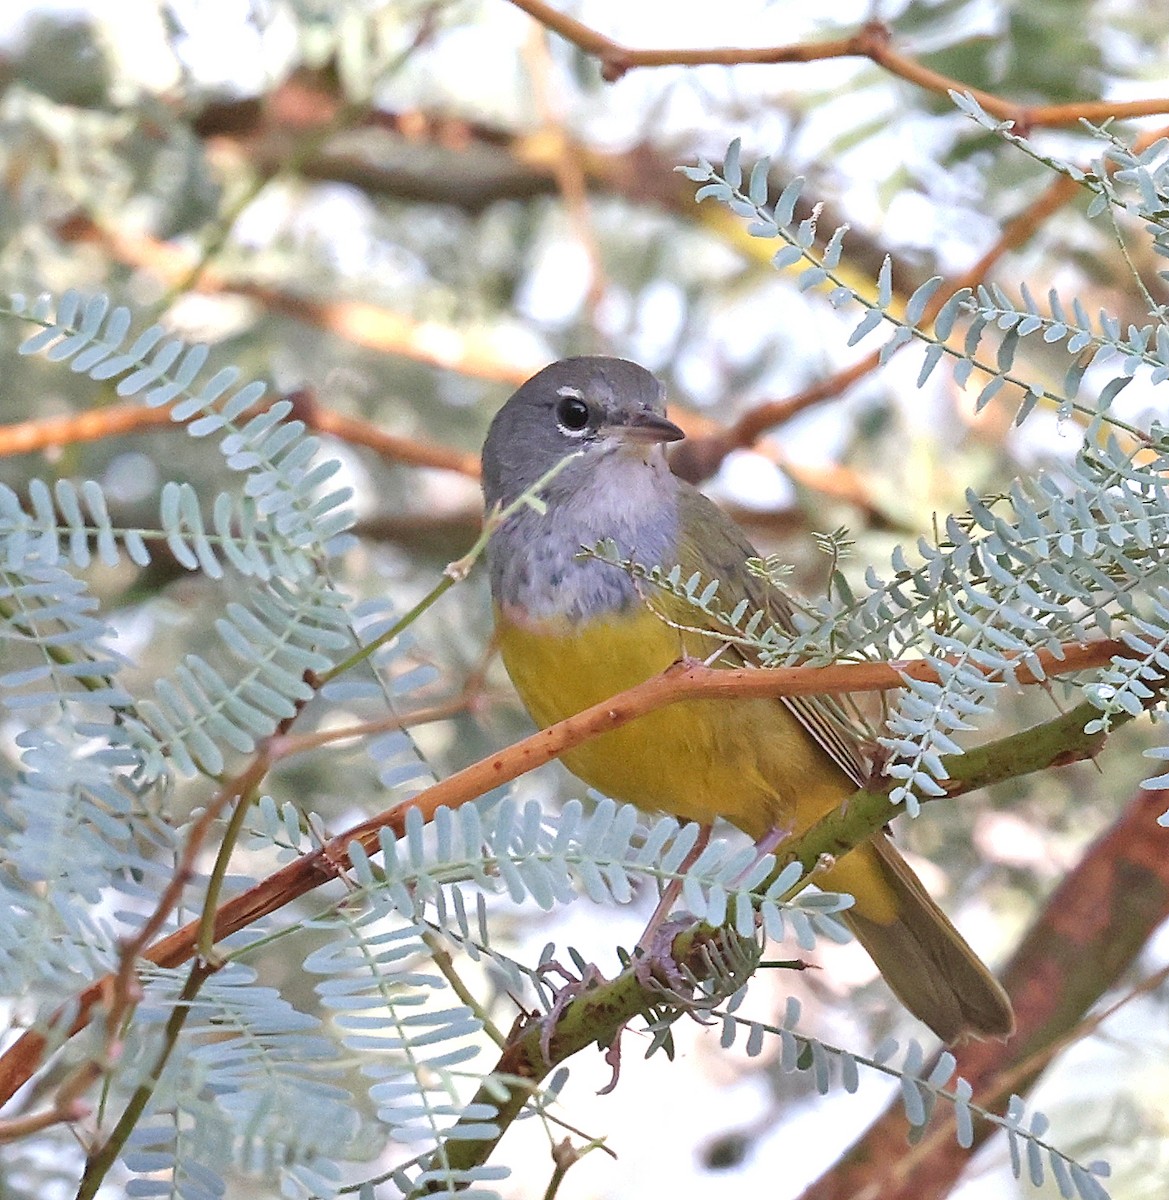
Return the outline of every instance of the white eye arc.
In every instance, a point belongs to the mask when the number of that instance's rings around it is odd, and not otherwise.
[[[557,395],[561,397],[556,406],[555,413],[559,429],[567,437],[580,438],[589,432],[592,425],[592,411],[580,392],[576,388],[564,387],[557,390]]]

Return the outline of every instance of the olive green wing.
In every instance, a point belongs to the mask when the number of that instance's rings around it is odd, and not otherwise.
[[[745,597],[750,611],[763,611],[772,624],[785,632],[795,632],[792,603],[778,588],[748,570],[745,562],[758,554],[739,527],[698,490],[680,482],[679,489],[680,513],[679,564],[685,577],[697,571],[704,581],[719,580],[719,603],[728,613]],[[781,697],[782,701],[816,742],[859,789],[867,784],[872,775],[872,760],[853,724],[832,697]],[[671,606],[670,617],[681,625],[708,626],[716,633],[720,630],[705,613],[682,602]],[[730,645],[726,656],[756,666],[760,660],[750,647]]]

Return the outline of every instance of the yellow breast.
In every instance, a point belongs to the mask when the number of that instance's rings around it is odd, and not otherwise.
[[[770,700],[686,701],[649,714],[562,755],[571,772],[612,798],[704,823],[723,816],[757,839],[776,827],[798,831],[838,805],[854,788],[780,702]],[[538,725],[547,726],[649,678],[687,653],[708,656],[718,642],[674,629],[643,606],[574,626],[552,622],[537,626],[515,624],[496,613],[501,655],[522,700]]]

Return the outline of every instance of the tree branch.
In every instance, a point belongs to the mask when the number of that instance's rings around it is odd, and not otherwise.
[[[611,82],[637,67],[721,65],[772,65],[802,63],[849,57],[866,58],[889,73],[945,97],[951,90],[969,93],[990,115],[1015,122],[1019,133],[1041,126],[1072,124],[1081,120],[1096,122],[1169,113],[1169,97],[1124,102],[1086,101],[1053,105],[1024,106],[941,74],[892,48],[892,31],[881,21],[868,22],[852,35],[831,40],[766,47],[742,47],[658,49],[633,49],[622,45],[540,0],[509,0],[515,6],[586,53],[600,59],[603,77]]]
[[[500,1103],[497,1088],[481,1090],[474,1100],[499,1107],[493,1122],[499,1132],[488,1137],[462,1139],[456,1135],[442,1148],[442,1157],[452,1169],[465,1170],[487,1161],[509,1124],[516,1118],[536,1086],[553,1068],[588,1045],[611,1046],[629,1020],[662,1007],[662,991],[644,980],[644,972],[631,965],[610,981],[598,982],[556,1014],[525,1024],[500,1058],[494,1072],[516,1078],[504,1081],[508,1097]],[[948,796],[957,796],[1003,780],[1096,755],[1104,744],[1105,734],[1084,735],[1084,725],[1099,711],[1085,703],[1053,720],[959,756],[947,756]],[[892,780],[883,787],[854,794],[834,812],[782,847],[777,857],[776,872],[792,861],[800,861],[807,876],[825,853],[838,856],[866,841],[902,809],[888,800]],[[697,922],[675,939],[675,964],[704,980],[714,982],[701,950],[713,931]],[[901,1108],[896,1109],[902,1141],[906,1133]]]
[[[370,421],[337,412],[319,402],[311,391],[303,389],[283,397],[294,404],[293,416],[315,431],[373,451],[389,462],[447,470],[478,479],[479,455],[385,431]],[[0,428],[0,458],[58,448],[72,444],[125,436],[173,424],[171,413],[173,405],[157,407],[138,404],[118,404],[64,416],[30,420]],[[240,422],[271,405],[269,397],[240,417]]]
[[[439,807],[455,808],[548,762],[572,748],[657,709],[683,700],[810,695],[896,689],[907,674],[920,679],[934,678],[929,663],[919,661],[901,664],[865,663],[818,667],[721,669],[696,663],[678,664],[627,691],[541,731],[440,781],[405,803],[382,812],[335,836],[327,844],[293,861],[224,904],[215,913],[212,941],[218,942],[340,875],[349,865],[348,846],[355,841],[375,853],[383,827],[402,836],[407,812],[417,808],[428,822]],[[1044,650],[1034,656],[1043,676],[1020,664],[1016,680],[1022,684],[1103,665],[1126,648],[1118,639],[1064,646],[1061,659]],[[5,1103],[38,1068],[47,1043],[42,1032],[29,1030],[0,1055],[0,1104]],[[179,965],[195,954],[203,919],[191,922],[153,944],[143,957],[165,968]],[[68,1009],[74,1033],[85,1027],[109,980],[103,979],[87,986]],[[952,778],[962,780],[961,756],[953,761]],[[845,834],[834,826],[826,836],[839,840]],[[822,830],[820,822],[805,837]],[[886,813],[873,828],[889,819]],[[1052,765],[1050,756],[1040,765]]]
[[[1108,831],[1091,846],[1049,899],[1003,973],[1003,982],[1015,1008],[1018,1029],[1010,1042],[975,1041],[955,1049],[958,1072],[974,1086],[974,1101],[987,1109],[1000,1109],[1011,1092],[1025,1095],[1056,1053],[1079,1035],[1082,1017],[1129,967],[1151,934],[1169,917],[1169,864],[1156,818],[1169,806],[1169,792],[1140,790]],[[973,1153],[995,1129],[977,1122],[974,1146],[967,1150],[956,1143],[952,1110],[940,1105],[924,1141],[913,1150],[907,1149],[904,1116],[899,1104],[891,1105],[831,1169],[805,1191],[800,1200],[842,1200],[859,1196],[879,1196],[884,1200],[939,1200],[950,1193]]]

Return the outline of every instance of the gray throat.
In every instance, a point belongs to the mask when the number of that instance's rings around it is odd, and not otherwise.
[[[594,463],[585,458],[569,465],[551,484],[544,498],[548,508],[542,514],[526,507],[511,516],[490,540],[487,553],[493,599],[513,621],[565,620],[575,624],[617,611],[641,602],[635,584],[622,569],[594,558],[576,557],[582,547],[590,547],[607,538],[615,542],[622,556],[643,564],[670,567],[677,561],[678,480],[670,472],[659,447],[646,458],[621,452],[607,453]]]

